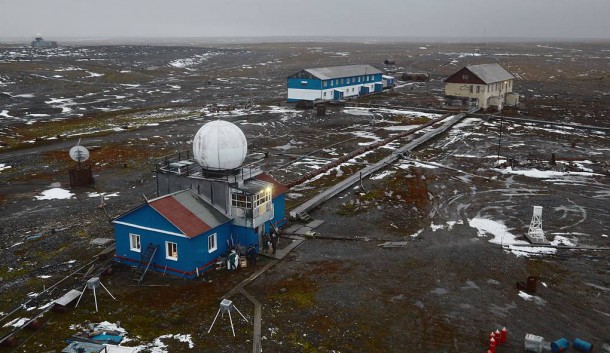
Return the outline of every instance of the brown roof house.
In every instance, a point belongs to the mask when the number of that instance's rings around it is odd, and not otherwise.
[[[446,79],[444,80],[445,84],[445,98],[446,104],[453,106],[460,105],[471,107],[477,106],[484,109],[494,107],[500,110],[505,106],[516,106],[519,102],[519,95],[513,92],[513,82],[515,78],[511,73],[498,64],[486,64],[466,66]]]

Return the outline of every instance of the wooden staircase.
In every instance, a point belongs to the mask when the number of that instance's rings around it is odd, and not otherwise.
[[[307,212],[303,211],[303,212],[298,213],[296,218],[303,221],[308,222],[313,221],[313,219]]]
[[[142,254],[140,263],[135,270],[132,280],[138,283],[141,283],[145,276],[155,255],[159,245],[154,245],[150,242],[146,249]]]

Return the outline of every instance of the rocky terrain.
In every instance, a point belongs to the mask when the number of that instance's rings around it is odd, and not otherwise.
[[[281,181],[289,181],[356,149],[421,124],[444,113],[425,110],[442,108],[442,79],[466,65],[498,61],[516,75],[515,90],[522,95],[522,106],[503,112],[509,116],[609,127],[608,108],[610,43],[504,43],[496,44],[428,43],[275,43],[207,46],[68,46],[42,51],[7,44],[0,46],[0,310],[3,315],[91,260],[101,249],[89,243],[92,238],[114,237],[110,219],[155,196],[154,159],[188,148],[195,133],[203,123],[220,118],[237,124],[246,134],[252,160],[268,153],[264,168]],[[363,189],[350,189],[313,211],[311,217],[326,221],[316,230],[321,237],[310,239],[246,287],[263,305],[263,350],[267,352],[485,352],[489,331],[506,326],[510,336],[504,351],[520,351],[526,332],[549,339],[581,337],[598,345],[610,341],[610,273],[607,250],[532,248],[524,240],[534,204],[544,206],[543,223],[547,237],[554,245],[609,248],[610,227],[608,214],[610,142],[603,132],[503,122],[483,115],[466,119],[446,133],[363,182]],[[258,266],[233,273],[210,271],[202,280],[190,281],[150,274],[143,286],[132,286],[129,269],[119,267],[103,281],[118,300],[99,294],[100,312],[94,313],[92,297],[83,297],[83,305],[66,313],[46,313],[42,330],[21,330],[17,344],[0,351],[60,351],[78,323],[119,320],[133,341],[125,343],[145,350],[242,352],[252,350],[252,326],[236,321],[235,339],[226,321],[219,322],[210,335],[206,332],[217,310],[218,298],[270,260],[262,258]],[[330,106],[325,117],[285,104],[285,78],[301,68],[363,63],[383,68],[386,58],[397,62],[386,71],[430,73],[431,82],[399,82],[398,88],[342,106]],[[403,139],[354,158],[313,180],[292,188],[286,197],[289,208],[369,163],[378,161],[407,140]],[[75,166],[67,151],[79,141],[90,150],[95,186],[69,189],[68,168]],[[530,295],[514,287],[531,275],[539,277],[538,291]],[[237,306],[251,317],[252,305],[242,296],[233,297]],[[407,241],[405,248],[385,248],[378,246],[389,241]],[[0,321],[6,331],[16,316]],[[312,153],[296,162],[294,157]]]

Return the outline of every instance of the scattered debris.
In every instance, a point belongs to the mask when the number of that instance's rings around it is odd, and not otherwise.
[[[378,247],[387,248],[403,248],[407,246],[408,245],[408,241],[389,241],[391,242],[386,242],[378,245]]]

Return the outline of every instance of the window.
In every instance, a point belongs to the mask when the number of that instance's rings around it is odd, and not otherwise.
[[[327,92],[324,92],[323,96],[324,94],[324,98],[325,96],[326,98]]]
[[[350,78],[347,78],[346,81],[347,84],[350,84]]]
[[[141,252],[141,246],[140,235],[136,234],[131,234],[130,232],[129,236],[130,242],[130,250],[133,251],[137,252]]]
[[[469,90],[470,93],[473,93],[473,85],[470,85]]]
[[[358,83],[362,82],[361,81],[361,77],[358,77]]]
[[[480,86],[477,86],[476,89],[476,93],[480,93]]]
[[[217,250],[217,234],[215,233],[209,236],[208,237],[208,252],[211,253],[216,250]]]
[[[301,81],[301,86],[307,86],[308,84],[308,82],[306,81]]]
[[[373,79],[374,81],[374,78],[372,74],[370,77],[371,82]]]
[[[333,81],[334,80],[330,80],[330,86],[333,87],[334,86]]]
[[[463,75],[462,76],[463,81],[464,80],[468,80],[469,79],[469,75],[465,74]]]
[[[271,199],[271,190],[270,188],[262,191],[256,194],[254,198],[254,207],[257,207],[261,205],[266,202],[269,202]]]
[[[166,241],[166,259],[178,261],[177,243],[171,242]]]
[[[335,85],[338,85],[339,84],[339,80],[337,79],[335,79]]]
[[[249,196],[245,194],[237,193],[233,193],[232,196],[232,206],[235,207],[248,208],[248,209],[252,208],[252,198]]]
[[[344,84],[345,80],[343,79],[341,79],[340,82],[342,84]]]
[[[490,90],[490,85],[487,85],[487,92],[491,91]]]
[[[327,87],[328,82],[327,81],[323,81],[323,87]]]

